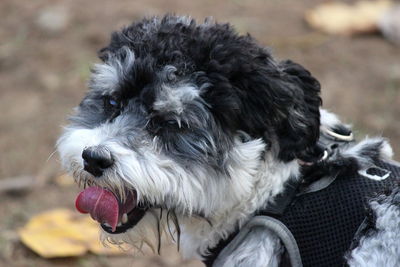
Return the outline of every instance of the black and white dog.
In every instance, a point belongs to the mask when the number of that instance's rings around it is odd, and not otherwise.
[[[291,61],[276,61],[268,50],[249,36],[238,35],[229,24],[219,24],[209,20],[197,25],[191,18],[168,15],[162,18],[144,19],[112,35],[110,44],[98,53],[103,63],[93,66],[88,92],[72,117],[57,145],[64,166],[84,189],[77,198],[76,206],[79,211],[90,214],[103,228],[105,241],[126,242],[136,246],[148,244],[157,252],[163,232],[177,242],[184,257],[202,259],[208,266],[333,266],[342,261],[352,266],[400,266],[400,194],[392,182],[382,183],[397,170],[384,167],[392,153],[389,144],[381,138],[366,139],[358,143],[354,142],[350,131],[333,114],[321,109],[320,84],[305,68]],[[356,180],[367,180],[379,183],[375,198],[345,190]],[[348,231],[351,236],[337,242],[323,234],[334,229],[333,237]],[[305,195],[322,197],[323,208],[316,212],[317,200],[307,201]],[[303,215],[292,216],[301,207]],[[315,238],[304,245],[303,238]],[[335,207],[328,212],[328,202]],[[357,211],[364,216],[354,218]],[[372,165],[376,172],[367,172]],[[354,201],[358,206],[349,208]],[[351,188],[362,188],[353,184]],[[328,255],[324,250],[336,254]]]

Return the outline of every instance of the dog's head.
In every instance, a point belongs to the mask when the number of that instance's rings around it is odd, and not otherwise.
[[[290,61],[278,62],[273,59],[267,49],[259,45],[249,36],[240,36],[227,24],[219,24],[209,21],[198,25],[187,17],[167,16],[163,18],[145,19],[113,34],[109,45],[98,54],[103,62],[94,66],[89,85],[90,89],[76,110],[58,143],[58,148],[63,164],[74,176],[79,183],[89,187],[81,193],[77,200],[77,206],[81,211],[88,212],[103,225],[104,230],[112,234],[125,232],[141,222],[143,217],[157,209],[169,210],[179,217],[195,215],[208,218],[230,211],[248,199],[257,186],[261,163],[269,157],[283,166],[302,156],[314,147],[319,134],[319,84],[303,67]]]

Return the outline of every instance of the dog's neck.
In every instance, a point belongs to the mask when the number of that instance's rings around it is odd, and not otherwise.
[[[233,202],[231,202],[213,215],[207,218],[208,220],[193,218],[180,218],[182,232],[181,239],[181,253],[186,258],[197,258],[201,259],[202,255],[206,255],[208,250],[217,245],[219,241],[227,237],[238,228],[244,225],[254,215],[256,211],[266,206],[269,202],[273,201],[275,196],[283,191],[285,182],[291,179],[298,179],[299,175],[299,165],[297,160],[285,163],[275,159],[272,154],[267,153],[259,166],[257,174],[253,178],[252,189],[245,195]]]

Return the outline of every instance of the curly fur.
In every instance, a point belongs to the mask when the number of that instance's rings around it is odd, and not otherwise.
[[[319,158],[320,125],[333,128],[343,126],[333,114],[321,110],[320,84],[304,67],[291,61],[278,61],[272,57],[268,49],[260,45],[249,35],[239,36],[229,24],[219,24],[209,20],[200,25],[190,18],[168,15],[162,18],[145,19],[112,34],[110,44],[98,53],[103,63],[93,66],[88,92],[76,110],[57,145],[63,164],[80,184],[106,187],[123,200],[127,191],[135,190],[138,203],[148,209],[145,215],[134,227],[124,234],[105,233],[104,239],[114,242],[126,242],[140,246],[145,242],[153,247],[159,246],[161,233],[167,232],[180,244],[182,253],[187,257],[203,258],[213,246],[246,223],[256,211],[269,203],[283,190],[285,182],[291,179],[300,179],[301,162]],[[263,233],[247,240],[241,255],[233,255],[232,261],[255,266],[261,264],[260,260],[268,258],[273,267],[278,264],[281,250],[276,237]],[[370,140],[342,151],[340,159],[347,159],[357,168],[370,159],[378,157],[388,149],[384,140]],[[115,163],[97,178],[84,169],[82,153],[86,148],[107,150]],[[249,247],[259,244],[257,254],[252,255]],[[260,241],[259,236],[270,236]],[[332,170],[330,164],[325,169]]]
[[[358,238],[360,239],[357,247],[351,251],[347,258],[349,265],[356,267],[361,266],[365,267],[374,266],[386,266],[391,267],[398,266],[400,261],[400,247],[398,243],[400,236],[400,192],[399,188],[398,188],[387,194],[383,194],[371,200],[369,204],[372,213],[372,217],[370,220],[370,225],[371,229]]]

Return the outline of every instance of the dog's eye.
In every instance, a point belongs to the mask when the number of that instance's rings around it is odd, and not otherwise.
[[[109,120],[112,121],[112,120],[120,115],[122,107],[121,102],[116,99],[116,98],[109,96],[104,96],[103,99],[103,106],[105,114],[107,115]]]
[[[167,120],[163,122],[165,123],[163,124],[170,126],[179,126],[177,121],[175,120]]]
[[[178,120],[172,119],[170,120],[166,120],[162,122],[162,126],[165,128],[172,129],[181,129],[182,127],[182,122]]]
[[[158,134],[172,132],[178,131],[185,130],[185,128],[188,128],[188,124],[180,119],[174,116],[169,116],[165,117],[154,114],[154,115],[148,118],[147,128],[150,132],[154,134]]]
[[[120,109],[120,102],[116,99],[110,96],[105,96],[103,97],[103,101],[104,109],[107,111],[115,111],[119,109]]]
[[[108,102],[111,106],[116,107],[118,106],[118,102],[115,100],[111,98],[108,100]]]
[[[181,124],[176,120],[170,119],[172,120],[165,120],[155,117],[149,122],[148,127],[149,131],[153,132],[153,133],[157,134],[164,131],[173,130],[177,130],[181,128]]]

